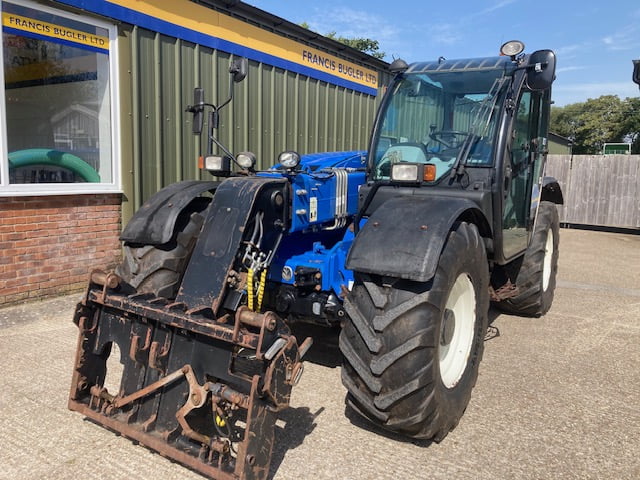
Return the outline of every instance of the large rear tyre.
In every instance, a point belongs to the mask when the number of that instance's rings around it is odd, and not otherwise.
[[[168,243],[161,245],[145,245],[125,243],[122,262],[116,269],[116,274],[123,280],[125,290],[132,290],[138,293],[148,293],[171,300],[176,297],[185,270],[202,227],[204,219],[200,212],[203,207],[201,203],[196,209],[194,204],[185,210],[177,220],[173,235]]]
[[[519,315],[536,317],[546,314],[552,305],[556,283],[559,253],[559,218],[555,204],[543,200],[540,205],[534,233],[530,244],[525,254],[514,282],[518,289],[519,294],[496,304],[500,309],[508,313]]]
[[[348,391],[347,404],[357,412],[383,428],[413,438],[440,441],[456,426],[467,406],[476,381],[483,350],[483,341],[487,326],[489,273],[484,244],[475,225],[460,222],[449,234],[434,277],[425,283],[356,273],[356,282],[345,303],[347,318],[340,336],[340,347],[344,357],[342,380]]]

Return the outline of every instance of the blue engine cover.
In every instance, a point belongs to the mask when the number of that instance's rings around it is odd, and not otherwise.
[[[366,151],[351,151],[310,154],[303,156],[299,168],[294,172],[287,172],[279,169],[278,164],[269,172],[258,173],[258,175],[281,175],[287,177],[291,183],[292,193],[291,225],[289,233],[282,241],[273,259],[268,276],[269,280],[284,284],[296,285],[296,273],[302,271],[315,271],[319,272],[318,289],[326,292],[333,291],[336,295],[340,294],[342,285],[350,287],[353,281],[353,274],[345,268],[346,257],[353,241],[353,233],[347,228],[358,210],[358,189],[365,181]]]
[[[292,210],[291,232],[332,227],[339,228],[340,224],[346,222],[347,218],[356,214],[358,206],[358,189],[365,181],[366,151],[316,153],[302,156],[301,162],[297,170],[291,173],[280,169],[279,165],[274,166],[271,170],[289,178],[291,182],[293,199]]]

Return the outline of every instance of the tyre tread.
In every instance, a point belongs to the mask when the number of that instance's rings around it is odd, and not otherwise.
[[[129,244],[125,242],[123,260],[116,270],[116,274],[137,293],[150,293],[158,297],[172,299],[176,296],[184,271],[192,252],[196,240],[205,219],[198,211],[189,214],[188,222],[182,231],[176,232],[169,243],[161,246]]]
[[[385,429],[415,438],[441,440],[457,424],[470,396],[470,389],[462,401],[464,406],[459,413],[444,412],[448,409],[438,398],[439,371],[437,352],[439,325],[423,323],[422,317],[439,318],[448,289],[434,280],[421,284],[407,280],[391,279],[356,273],[356,284],[345,302],[347,318],[340,336],[339,345],[345,359],[341,375],[343,383],[348,390],[347,403],[352,409]],[[484,294],[488,289],[488,270],[484,245],[476,227],[463,222],[456,225],[446,241],[454,246],[444,249],[435,276],[448,274],[445,265],[454,264],[461,250],[478,256],[475,263],[485,264],[477,269],[482,273],[477,286]],[[480,328],[486,328],[488,305],[488,297],[477,296]],[[474,385],[477,377],[477,365],[482,357],[482,333],[477,348],[477,360],[469,362],[475,369],[469,384]]]
[[[517,295],[497,303],[498,308],[503,311],[512,314],[533,317],[538,317],[547,313],[553,301],[556,279],[559,250],[559,220],[557,210],[554,203],[545,201],[540,204],[535,231],[516,277],[515,283],[519,290]],[[543,267],[548,231],[552,231],[554,235],[554,249],[551,267],[552,271],[547,290],[543,291],[542,285]]]

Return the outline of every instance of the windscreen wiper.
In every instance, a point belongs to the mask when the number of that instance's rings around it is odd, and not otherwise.
[[[492,113],[498,100],[499,94],[504,86],[507,82],[508,78],[504,76],[495,80],[486,97],[474,108],[475,112],[471,111],[473,120],[468,135],[465,139],[451,170],[451,177],[461,176],[464,172],[466,160],[470,152],[480,139],[484,137],[488,131]]]

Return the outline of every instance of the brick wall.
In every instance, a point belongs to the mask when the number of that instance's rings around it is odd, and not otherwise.
[[[110,269],[119,261],[121,254],[119,236],[121,224],[121,194],[102,194],[96,195],[25,197],[0,197],[0,306],[82,290],[87,285],[89,272],[95,268]]]

